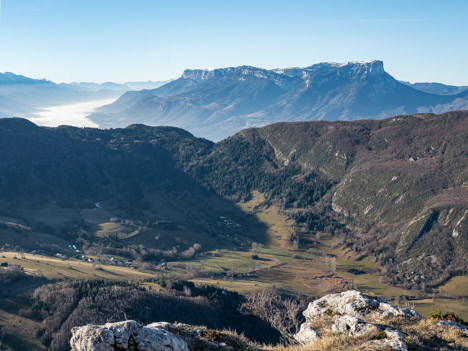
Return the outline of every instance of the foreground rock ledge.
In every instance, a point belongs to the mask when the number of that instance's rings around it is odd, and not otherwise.
[[[144,326],[134,321],[110,323],[101,326],[91,325],[73,328],[70,342],[72,351],[121,351],[130,350],[161,351],[187,351],[192,350],[215,351],[274,351],[310,351],[314,350],[369,351],[396,350],[400,351],[415,350],[459,350],[464,351],[468,350],[468,327],[452,321],[427,320],[413,310],[400,308],[387,303],[384,299],[368,296],[357,291],[347,291],[342,293],[328,295],[311,303],[303,313],[306,319],[295,336],[298,343],[303,346],[286,348],[254,344],[248,340],[230,331],[219,331],[183,324],[160,322]]]
[[[185,341],[167,330],[167,324],[161,323],[156,323],[144,326],[134,321],[123,321],[125,322],[109,323],[102,326],[92,325],[88,325],[81,327],[76,327],[72,329],[72,336],[70,343],[73,351],[104,351],[127,350],[164,351],[190,351]]]
[[[414,320],[422,320],[425,318],[413,310],[399,308],[388,303],[382,298],[374,298],[363,294],[358,291],[351,290],[342,293],[327,295],[309,304],[308,308],[303,313],[306,320],[295,337],[298,342],[303,345],[312,345],[321,339],[321,335],[347,335],[351,337],[358,337],[366,335],[380,336],[378,339],[368,341],[368,344],[374,344],[381,348],[402,351],[409,350],[404,340],[406,335],[398,331],[386,328],[382,328],[378,323],[387,319],[396,317]],[[321,332],[319,334],[314,326],[324,317],[327,321],[323,323]],[[364,317],[367,321],[363,321]]]

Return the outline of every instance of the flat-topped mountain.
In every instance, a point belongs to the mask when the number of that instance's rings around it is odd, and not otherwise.
[[[103,107],[90,117],[102,127],[122,127],[131,123],[142,123],[150,125],[172,125],[186,129],[198,136],[219,140],[247,127],[260,126],[280,121],[341,120],[350,120],[368,118],[383,118],[407,113],[424,112],[441,112],[466,108],[468,92],[464,91],[450,95],[428,93],[399,82],[384,70],[383,61],[366,61],[340,64],[336,63],[322,63],[303,68],[292,68],[268,70],[249,66],[234,67],[210,70],[186,70],[181,77],[157,89],[126,93],[113,104]]]

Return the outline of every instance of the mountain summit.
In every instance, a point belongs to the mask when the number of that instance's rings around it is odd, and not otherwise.
[[[269,70],[248,66],[199,70],[185,70],[181,77],[157,89],[126,93],[113,104],[104,107],[90,117],[102,127],[120,127],[133,123],[143,123],[151,125],[171,125],[185,128],[196,135],[216,140],[229,136],[241,129],[254,126],[260,126],[279,121],[340,120],[350,120],[368,118],[382,118],[402,114],[418,112],[439,112],[467,108],[468,91],[455,95],[442,95],[426,93],[399,82],[386,72],[382,61],[365,61],[344,63],[321,63],[303,68],[290,68]]]

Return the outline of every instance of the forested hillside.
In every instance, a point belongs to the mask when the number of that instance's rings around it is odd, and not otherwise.
[[[198,172],[194,176],[224,196],[242,199],[254,189],[266,194],[269,203],[301,209],[294,217],[312,232],[326,228],[348,237],[348,244],[363,255],[374,255],[389,271],[387,278],[391,283],[409,287],[423,287],[427,285],[438,285],[453,274],[465,274],[467,268],[464,259],[468,246],[468,112],[454,112],[441,115],[417,115],[396,117],[381,121],[280,123],[261,128],[245,130],[215,145],[209,156],[204,159],[199,167],[188,167],[185,172]]]
[[[274,205],[289,211],[288,216],[303,230],[293,238],[306,250],[316,232],[326,232],[340,237],[362,257],[372,255],[390,274],[386,275],[389,283],[408,288],[422,288],[438,285],[453,275],[466,273],[464,254],[468,248],[467,234],[468,228],[468,112],[453,112],[442,115],[427,114],[351,122],[312,122],[280,123],[261,128],[248,129],[215,144],[177,128],[135,125],[122,129],[103,130],[63,127],[52,129],[40,128],[21,119],[0,120],[1,215],[21,221],[15,222],[37,232],[45,232],[72,241],[80,240],[86,247],[100,244],[121,255],[145,260],[191,256],[202,249],[245,246],[265,240],[265,228],[251,215],[243,212],[232,203],[248,201],[255,191],[264,195],[262,206]],[[76,221],[46,222],[34,214],[52,203],[68,213],[76,213]],[[101,203],[114,218],[97,223],[99,228],[90,227],[85,214],[102,212]],[[99,236],[105,226],[125,224],[112,235]],[[164,240],[154,241],[159,232]],[[196,247],[191,246],[194,242],[203,244]]]

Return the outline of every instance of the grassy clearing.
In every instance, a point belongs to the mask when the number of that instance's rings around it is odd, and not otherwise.
[[[287,219],[287,216],[280,211],[278,207],[274,206],[270,206],[267,208],[260,206],[265,201],[264,196],[256,191],[254,191],[251,199],[247,202],[237,204],[239,208],[246,213],[255,214],[256,218],[262,223],[266,225],[266,230],[267,238],[266,243],[269,247],[273,247],[287,249],[291,247],[290,237],[292,232],[292,221]]]
[[[252,280],[253,281],[245,280],[239,280],[226,278],[225,280],[216,280],[208,278],[197,278],[189,280],[198,285],[210,285],[229,290],[238,292],[242,294],[245,294],[266,289],[270,289],[272,286],[272,284],[264,283]]]
[[[286,263],[291,261],[292,260],[292,256],[290,251],[284,249],[271,247],[267,247],[259,250],[259,252],[266,254],[272,255],[273,256],[281,263]]]
[[[421,314],[427,316],[431,312],[435,310],[440,309],[444,313],[449,312],[453,312],[461,317],[466,320],[468,320],[468,301],[464,300],[460,300],[441,298],[436,298],[432,299],[411,300],[408,305],[411,308],[415,310]],[[400,306],[405,308],[406,306]]]
[[[384,284],[380,281],[379,274],[379,267],[368,259],[366,259],[359,261],[339,259],[337,261],[337,273],[344,278],[353,280],[358,290],[375,294],[379,296],[391,296],[406,295],[411,296],[415,295],[415,292],[411,292],[400,288]],[[348,271],[354,269],[366,272],[365,274],[354,275]]]
[[[148,273],[140,272],[131,268],[105,265],[100,265],[74,260],[63,260],[39,255],[25,254],[23,259],[20,254],[13,252],[5,252],[1,254],[0,261],[22,266],[27,273],[38,277],[42,277],[51,281],[57,281],[70,279],[74,280],[79,279],[99,279],[122,280],[136,280],[153,277],[153,275]]]
[[[215,272],[231,271],[238,272],[249,272],[268,267],[274,266],[281,263],[276,257],[275,255],[269,254],[262,251],[256,252],[255,253],[247,251],[234,251],[220,250],[210,252],[205,256],[201,258],[187,261],[177,262],[180,264],[188,266],[197,266]],[[252,255],[257,255],[258,259],[252,258]]]
[[[119,223],[104,222],[99,224],[98,227],[99,229],[94,234],[98,237],[105,237],[109,236],[114,235],[118,236],[119,234],[124,233],[128,231],[127,228]]]
[[[238,204],[243,210],[255,212],[258,219],[266,224],[269,241],[269,246],[261,251],[273,254],[283,264],[265,268],[256,272],[258,281],[268,284],[272,284],[310,296],[316,296],[331,292],[343,290],[344,286],[350,282],[358,289],[379,295],[388,296],[395,296],[403,294],[413,295],[406,290],[386,285],[380,282],[379,275],[380,267],[369,259],[356,261],[354,252],[341,249],[342,238],[334,237],[327,233],[321,233],[320,242],[317,249],[326,254],[336,257],[336,274],[333,278],[314,279],[321,276],[330,275],[331,271],[325,259],[305,252],[292,252],[289,238],[294,229],[292,221],[287,221],[287,216],[273,205],[266,209],[259,206],[264,200],[262,196],[255,193],[249,202]],[[348,271],[352,269],[363,270],[367,274],[355,275]],[[292,259],[292,253],[299,258]]]
[[[443,293],[449,296],[462,297],[468,297],[468,277],[464,276],[458,276],[460,277],[455,277],[451,278],[448,282],[441,286],[439,290]]]
[[[294,291],[305,295],[314,296],[318,295],[322,289],[320,285],[320,281],[313,279],[324,274],[325,268],[323,262],[316,260],[293,259],[293,260],[278,266],[256,272],[256,279],[261,282],[274,285],[290,291]]]

